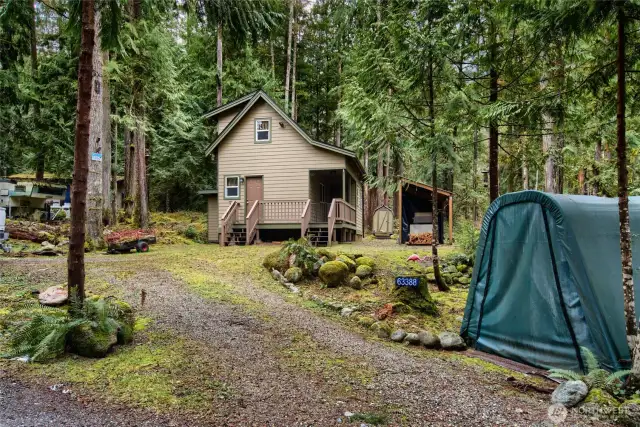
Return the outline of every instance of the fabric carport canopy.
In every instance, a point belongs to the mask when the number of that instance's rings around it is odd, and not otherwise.
[[[585,347],[593,352],[603,367],[613,371],[628,367],[630,356],[626,337],[622,285],[618,206],[617,199],[588,196],[558,195],[528,190],[501,196],[492,203],[484,217],[476,257],[473,276],[460,334],[477,349],[542,368],[561,368],[582,371],[584,367],[580,348]],[[631,197],[629,203],[630,221],[633,239],[635,296],[638,308],[638,268],[640,264],[639,238],[632,232],[640,230],[640,197]]]

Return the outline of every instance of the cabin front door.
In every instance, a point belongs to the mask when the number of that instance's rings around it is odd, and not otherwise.
[[[245,215],[247,215],[256,200],[263,200],[263,179],[260,175],[259,177],[246,177],[246,206]]]

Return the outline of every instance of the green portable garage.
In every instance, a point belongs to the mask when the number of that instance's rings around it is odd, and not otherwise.
[[[531,190],[503,195],[492,203],[483,220],[480,239],[476,253],[476,262],[460,334],[476,349],[539,367],[585,370],[579,347],[586,347],[593,352],[604,367],[614,371],[629,366],[630,356],[626,339],[621,278],[621,260],[619,242],[619,223],[617,199],[588,196],[554,195]],[[640,258],[639,238],[633,232],[640,230],[640,197],[631,197],[629,205],[633,239],[634,273],[637,307]]]

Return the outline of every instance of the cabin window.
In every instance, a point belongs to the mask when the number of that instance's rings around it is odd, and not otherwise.
[[[230,199],[240,199],[240,176],[226,176],[225,179],[225,198]]]
[[[271,141],[271,133],[270,135],[271,127],[270,125],[272,120],[268,119],[255,119],[255,143],[266,143]]]
[[[24,185],[17,185],[14,187],[14,191],[17,192],[26,192],[26,186]]]

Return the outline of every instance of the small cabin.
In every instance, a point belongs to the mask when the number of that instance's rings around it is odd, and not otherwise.
[[[230,244],[250,244],[261,241],[279,241],[305,236],[314,245],[329,245],[333,242],[352,242],[363,237],[363,184],[364,170],[355,153],[340,147],[314,140],[264,92],[259,90],[222,106],[206,114],[203,118],[217,121],[217,136],[204,153],[217,164],[217,188],[200,191],[208,200],[208,240],[224,246]]]

